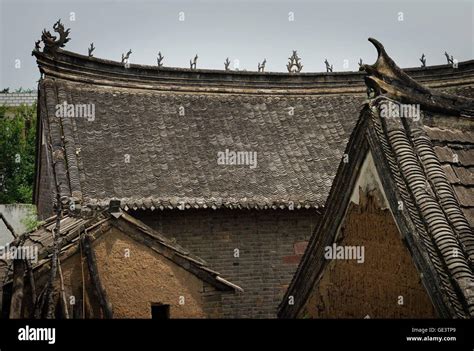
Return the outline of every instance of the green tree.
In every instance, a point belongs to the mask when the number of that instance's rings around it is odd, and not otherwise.
[[[4,106],[0,106],[0,204],[20,203],[31,203],[32,199],[35,164],[36,114],[36,104],[30,106],[10,107]]]

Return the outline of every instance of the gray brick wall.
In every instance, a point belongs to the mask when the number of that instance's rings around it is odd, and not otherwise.
[[[242,287],[245,293],[235,295],[225,293],[222,297],[221,318],[275,318],[277,308],[301,258],[301,244],[309,239],[313,229],[320,217],[314,210],[221,210],[187,210],[143,212],[139,211],[130,213],[170,238],[175,238],[177,242],[192,253],[206,260],[212,268],[220,272],[221,276]],[[239,249],[240,258],[233,257],[235,248]]]
[[[19,106],[23,104],[26,105],[31,105],[36,102],[37,98],[37,92],[32,92],[34,93],[0,93],[0,106],[4,105],[7,106]]]

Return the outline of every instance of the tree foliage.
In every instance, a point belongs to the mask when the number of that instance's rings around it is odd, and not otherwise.
[[[20,203],[31,203],[32,199],[35,164],[36,114],[36,104],[30,106],[10,107],[4,106],[0,106],[0,204]]]

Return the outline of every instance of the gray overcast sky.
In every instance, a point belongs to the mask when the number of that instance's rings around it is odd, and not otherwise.
[[[155,65],[158,50],[164,53],[164,66],[189,67],[189,61],[195,54],[199,53],[198,68],[222,69],[226,57],[239,60],[241,69],[256,70],[258,62],[267,59],[266,70],[283,72],[292,49],[297,49],[304,65],[303,72],[320,72],[326,70],[323,62],[326,57],[334,66],[334,71],[357,70],[357,62],[360,57],[367,63],[373,63],[377,53],[367,39],[370,35],[381,41],[389,53],[401,67],[418,66],[421,53],[425,53],[428,65],[447,63],[443,53],[447,51],[460,61],[474,59],[473,31],[474,0],[464,1],[351,1],[205,1],[103,1],[0,0],[0,88],[35,88],[39,73],[31,51],[43,28],[52,31],[52,24],[60,17],[66,26],[71,28],[71,40],[64,49],[85,54],[91,41],[96,45],[95,56],[120,61],[121,54],[132,48],[130,62]],[[185,20],[179,21],[179,12],[184,12]],[[294,12],[294,21],[289,21],[289,12]],[[21,68],[14,68],[17,58],[21,63]],[[343,68],[344,60],[348,60],[349,68]],[[75,13],[75,21],[70,21],[71,12]],[[403,21],[399,21],[399,12],[403,12]]]

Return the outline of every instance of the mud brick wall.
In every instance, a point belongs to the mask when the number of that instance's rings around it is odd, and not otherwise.
[[[275,318],[277,308],[291,280],[304,251],[305,245],[320,217],[316,210],[229,210],[225,209],[213,210],[202,210],[137,211],[132,214],[167,237],[175,239],[177,243],[208,262],[212,268],[220,272],[223,277],[238,285],[244,289],[244,293],[233,295],[222,295],[222,318]]]
[[[352,205],[349,211],[338,240],[337,245],[342,246],[363,246],[365,257],[364,263],[358,263],[354,260],[330,260],[324,270],[323,276],[314,287],[298,318],[363,318],[367,315],[371,318],[436,318],[436,313],[409,252],[402,240],[389,209],[380,209],[371,197],[365,206]]]
[[[113,228],[108,232],[98,238],[93,245],[97,261],[98,270],[114,311],[114,318],[151,318],[151,303],[160,303],[170,305],[170,318],[206,318],[202,301],[203,282],[196,276],[145,246],[135,241],[117,229]],[[124,252],[128,249],[130,253],[130,258],[124,257]],[[182,305],[178,302],[181,296],[184,300]]]

